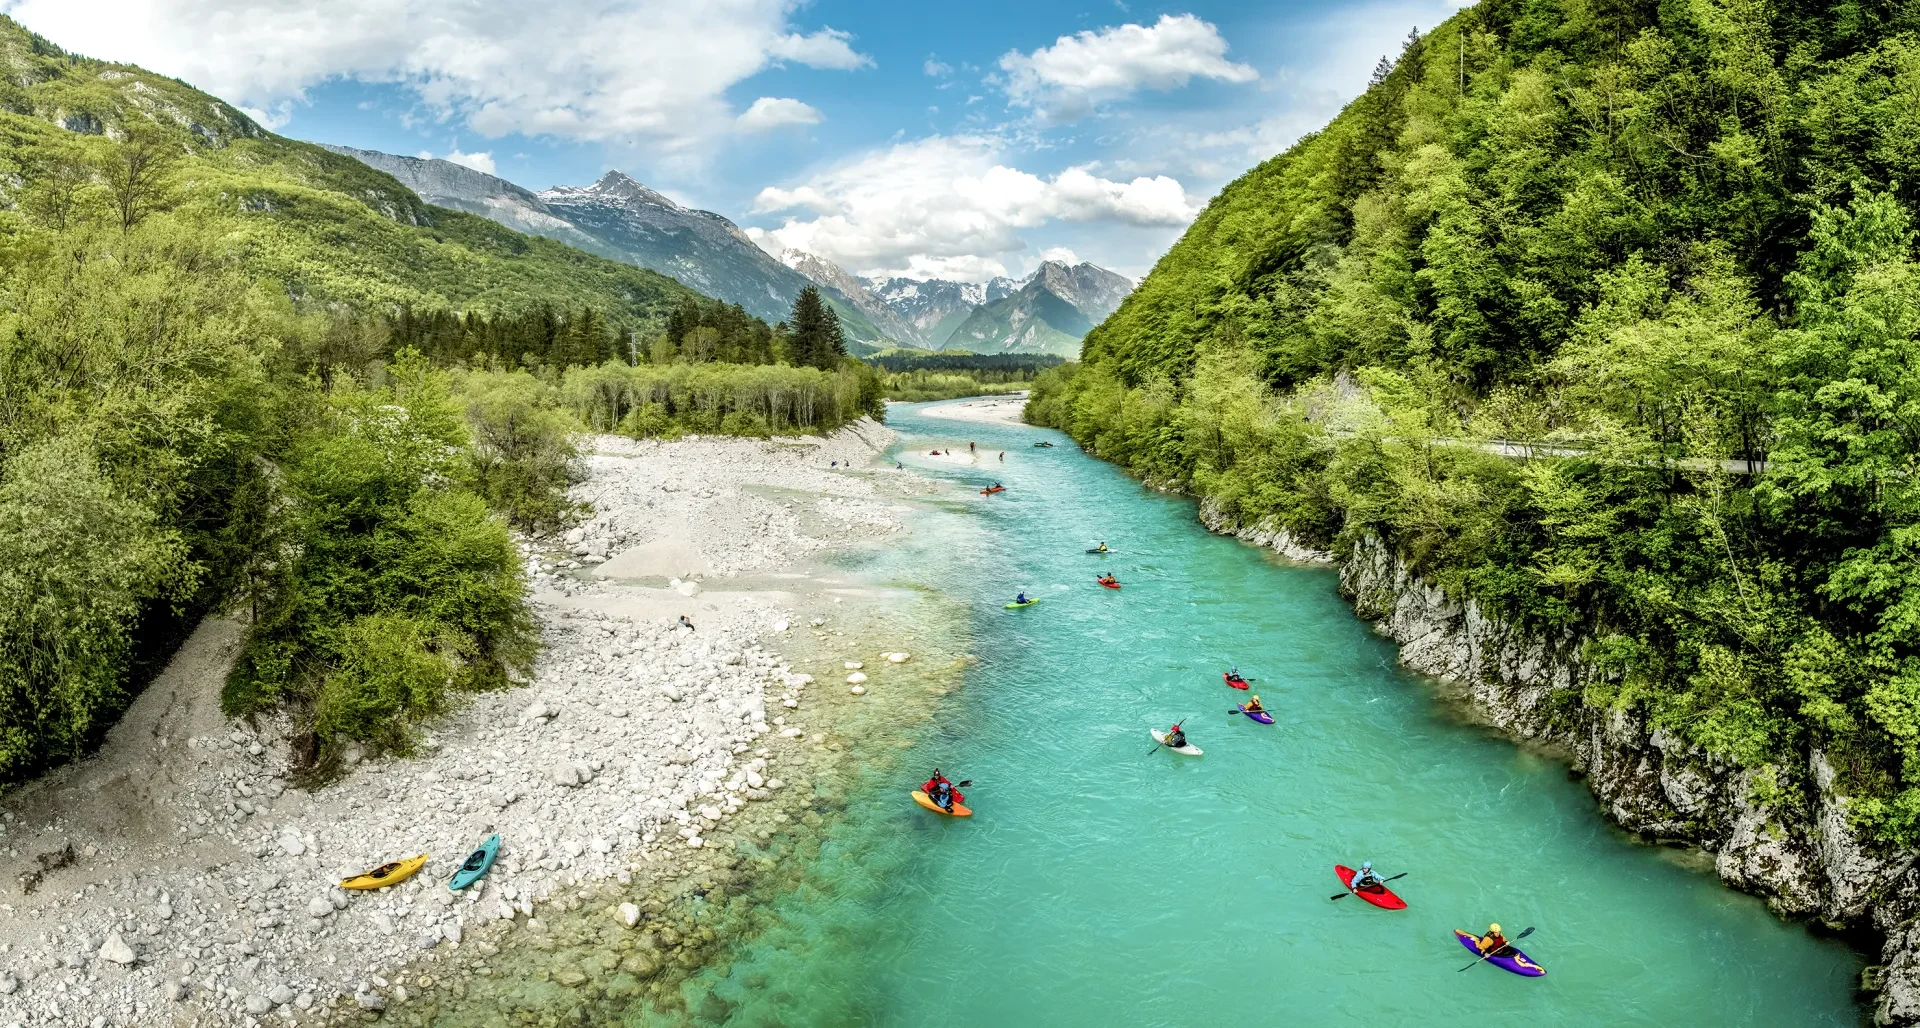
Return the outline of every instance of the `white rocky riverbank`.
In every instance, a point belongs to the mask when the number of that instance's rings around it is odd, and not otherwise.
[[[792,725],[810,682],[773,648],[802,610],[824,605],[801,574],[784,573],[773,587],[750,580],[822,549],[899,530],[903,508],[883,495],[919,492],[919,480],[872,462],[892,434],[869,422],[825,440],[645,443],[602,437],[577,496],[594,504],[595,515],[568,536],[526,546],[546,648],[527,687],[480,696],[431,729],[417,757],[358,760],[326,788],[304,791],[288,782],[288,724],[228,722],[218,711],[219,688],[243,632],[233,621],[208,621],[128,713],[99,754],[6,797],[0,814],[0,1025],[252,1024],[332,1020],[407,1003],[406,965],[478,944],[486,955],[509,924],[528,924],[549,900],[594,881],[620,881],[701,853],[705,833],[788,788],[781,776],[805,741]],[[428,867],[405,885],[369,894],[339,891],[337,880],[395,858],[431,853]],[[455,895],[444,882],[469,849],[496,830],[505,840],[500,861],[482,885]]]

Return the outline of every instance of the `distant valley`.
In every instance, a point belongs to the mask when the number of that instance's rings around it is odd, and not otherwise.
[[[552,238],[585,251],[668,275],[703,293],[740,305],[748,313],[772,321],[785,319],[797,294],[811,282],[816,285],[841,319],[851,352],[861,355],[897,348],[1077,356],[1082,337],[1115,310],[1135,285],[1130,279],[1089,263],[1047,262],[1026,279],[997,278],[985,283],[860,277],[817,255],[789,249],[775,259],[723,215],[685,207],[616,170],[587,186],[560,186],[538,191],[445,160],[408,157],[330,145],[325,147],[392,175],[430,204],[476,214],[520,232]]]

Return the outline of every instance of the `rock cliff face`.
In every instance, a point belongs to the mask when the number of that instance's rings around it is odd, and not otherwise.
[[[1295,560],[1338,565],[1342,592],[1377,630],[1401,644],[1400,660],[1408,669],[1460,683],[1487,722],[1518,737],[1547,741],[1567,750],[1612,821],[1647,838],[1693,844],[1714,855],[1717,873],[1725,884],[1762,897],[1779,916],[1817,920],[1831,929],[1883,939],[1881,962],[1862,977],[1878,993],[1874,1016],[1881,1025],[1920,1025],[1920,876],[1913,868],[1916,852],[1889,852],[1864,844],[1847,823],[1847,799],[1834,790],[1835,773],[1825,753],[1813,749],[1804,764],[1770,775],[1725,764],[1645,722],[1637,712],[1586,706],[1581,691],[1598,673],[1582,660],[1583,638],[1546,639],[1524,634],[1417,577],[1383,539],[1363,538],[1344,561],[1300,542],[1272,524],[1240,525],[1205,505],[1200,518],[1212,530],[1277,550]]]

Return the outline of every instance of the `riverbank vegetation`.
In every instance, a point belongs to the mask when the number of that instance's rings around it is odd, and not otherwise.
[[[1545,638],[1578,640],[1594,671],[1584,703],[1642,710],[1654,725],[1745,770],[1776,800],[1809,783],[1809,751],[1826,753],[1858,824],[1885,843],[1920,845],[1920,314],[1915,212],[1920,176],[1908,82],[1920,73],[1919,24],[1843,4],[1586,5],[1546,0],[1486,0],[1409,45],[1333,123],[1225,188],[1116,314],[1087,338],[1081,362],[1042,374],[1027,413],[1146,478],[1188,489],[1241,525],[1264,522],[1341,551],[1366,533],[1386,538],[1422,575]]]
[[[1002,395],[1020,392],[1031,387],[1032,380],[1040,371],[1061,366],[1064,359],[1049,355],[1007,354],[897,354],[866,358],[867,362],[883,369],[882,387],[887,399],[902,402],[930,401],[980,395]]]
[[[405,751],[418,725],[471,690],[499,687],[527,668],[536,645],[520,556],[508,528],[548,531],[578,514],[564,492],[580,471],[574,436],[609,411],[607,426],[637,433],[823,431],[881,409],[877,373],[847,360],[832,310],[808,310],[790,326],[771,326],[657,275],[424,204],[390,178],[349,159],[267,133],[231,107],[163,76],[67,54],[0,16],[0,50],[17,73],[0,86],[0,787],[86,753],[204,616],[228,610],[248,621],[247,640],[222,697],[229,714],[289,711],[306,761],[325,764],[349,742]]]

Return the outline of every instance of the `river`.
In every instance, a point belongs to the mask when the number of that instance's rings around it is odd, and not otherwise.
[[[684,988],[695,1021],[743,1026],[931,1026],[1472,1025],[1859,1025],[1857,952],[1772,917],[1760,902],[1721,887],[1695,854],[1639,844],[1610,827],[1567,766],[1472,723],[1430,683],[1396,668],[1394,648],[1351,614],[1330,570],[1290,566],[1264,551],[1204,531],[1187,500],[1155,495],[1050,431],[926,419],[915,404],[894,406],[902,462],[957,486],[916,516],[909,537],[839,558],[845,571],[887,585],[939,590],[967,601],[976,664],[911,743],[906,768],[864,778],[801,884],[770,902],[761,929]],[[1483,929],[1490,920],[1536,933],[1521,944],[1549,973],[1529,980],[1471,960],[1449,929]],[[1344,897],[1332,865],[1372,859],[1410,906],[1390,913]],[[912,805],[906,793],[936,763],[967,787],[973,819],[945,819]],[[1224,687],[1219,672],[1236,662],[1279,720],[1267,727],[1227,711],[1246,695]],[[1205,757],[1179,757],[1155,747],[1147,730],[1183,718]],[[987,462],[965,469],[925,459],[928,448],[976,441]],[[1029,609],[1004,610],[1017,588],[1043,600]],[[997,477],[1009,490],[989,498],[972,490]],[[1097,571],[1116,573],[1121,591],[1096,586]],[[1083,552],[1103,538],[1117,551],[1104,557]]]

